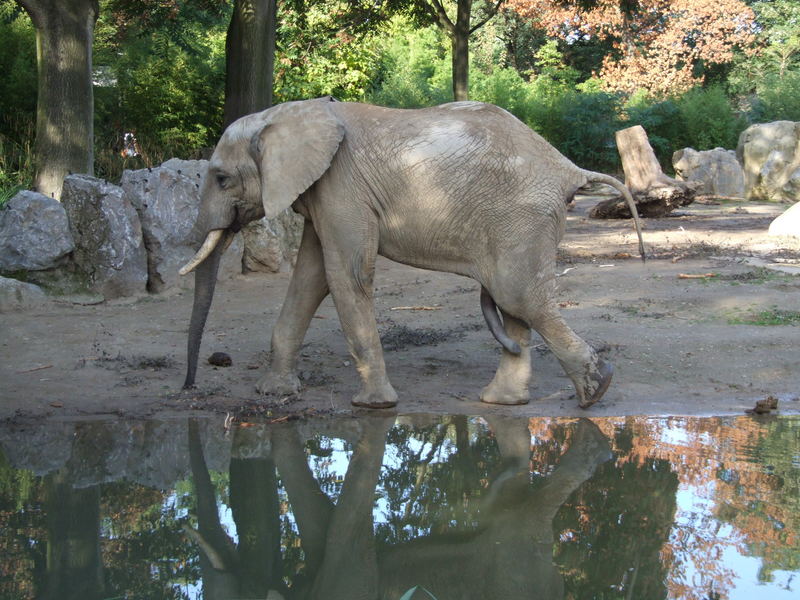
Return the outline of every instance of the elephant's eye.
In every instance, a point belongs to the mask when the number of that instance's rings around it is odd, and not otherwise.
[[[216,180],[220,188],[225,189],[228,185],[230,180],[229,176],[220,173],[216,175]]]

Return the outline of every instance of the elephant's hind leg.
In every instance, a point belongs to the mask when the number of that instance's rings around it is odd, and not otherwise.
[[[297,355],[309,325],[317,308],[329,291],[325,274],[322,251],[319,239],[310,220],[306,220],[296,264],[280,314],[272,332],[270,361],[267,374],[256,384],[257,391],[263,394],[289,395],[299,392],[300,382],[296,374]]]
[[[525,404],[529,401],[529,384],[531,377],[530,330],[527,324],[501,310],[504,322],[504,328],[511,338],[519,344],[521,351],[519,355],[512,354],[503,348],[499,366],[491,383],[482,390],[480,400],[487,403],[508,405]]]
[[[531,320],[531,325],[543,338],[574,384],[579,404],[582,408],[587,408],[600,400],[610,384],[613,374],[613,366],[601,359],[589,345],[569,328],[552,302],[548,302],[546,306],[537,312]]]

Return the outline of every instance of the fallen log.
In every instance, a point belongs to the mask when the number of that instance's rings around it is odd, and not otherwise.
[[[625,182],[634,197],[639,214],[644,217],[663,217],[679,207],[691,204],[695,199],[697,184],[693,182],[678,181],[665,175],[649,142],[646,131],[638,125],[621,130],[616,133],[616,141],[625,174]],[[591,209],[589,216],[593,218],[631,218],[630,210],[622,197],[618,196],[601,202]]]

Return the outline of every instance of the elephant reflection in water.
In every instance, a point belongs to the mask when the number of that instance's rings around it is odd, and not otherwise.
[[[561,457],[554,471],[537,488],[530,483],[530,435],[525,420],[497,417],[487,419],[495,435],[506,468],[491,484],[481,506],[479,525],[474,533],[432,534],[389,549],[380,554],[381,599],[395,599],[417,584],[441,600],[446,598],[473,599],[501,598],[505,600],[560,599],[564,597],[563,580],[553,561],[553,518],[565,501],[581,484],[592,476],[597,466],[611,458],[610,446],[606,438],[590,420],[581,420],[576,424],[569,449]],[[418,593],[414,598],[426,597]]]
[[[321,490],[309,467],[304,446],[294,427],[272,427],[270,435],[271,454],[268,458],[232,459],[230,477],[230,501],[240,543],[235,546],[220,522],[214,490],[204,459],[198,425],[190,421],[189,442],[191,463],[197,501],[198,529],[184,528],[188,535],[199,545],[204,597],[209,600],[255,598],[273,600],[311,598],[376,599],[378,587],[378,572],[372,515],[375,491],[382,463],[387,434],[394,422],[394,418],[381,417],[362,420],[363,427],[350,460],[339,498],[335,505]],[[291,503],[303,550],[305,577],[295,577],[291,590],[283,582],[276,465]],[[246,430],[236,429],[236,436],[246,436]]]
[[[394,418],[372,418],[359,421],[360,431],[336,505],[323,493],[309,466],[303,442],[293,427],[271,429],[271,455],[268,461],[277,467],[291,503],[305,558],[302,577],[296,576],[290,589],[285,586],[281,569],[277,517],[277,482],[273,480],[261,490],[253,490],[252,506],[260,505],[262,514],[272,514],[260,531],[268,540],[258,552],[242,547],[240,523],[232,506],[241,544],[236,549],[221,527],[196,428],[189,438],[198,500],[198,531],[188,530],[201,548],[205,598],[247,598],[337,600],[396,600],[414,586],[422,586],[441,600],[447,598],[562,599],[564,583],[553,561],[553,519],[561,504],[611,456],[608,441],[591,421],[582,420],[576,425],[570,445],[553,472],[536,488],[529,480],[530,436],[525,420],[498,417],[489,419],[499,446],[505,468],[482,497],[478,527],[470,532],[434,534],[385,548],[376,548],[373,518],[375,494],[383,459],[387,435],[394,423]],[[259,582],[245,567],[249,554],[261,564]],[[255,478],[235,480],[231,471],[231,503],[235,487]]]

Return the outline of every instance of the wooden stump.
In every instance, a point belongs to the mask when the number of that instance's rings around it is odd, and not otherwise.
[[[640,215],[646,217],[663,217],[679,206],[685,206],[693,202],[696,194],[696,184],[673,179],[664,174],[643,128],[638,125],[616,132],[616,140],[626,178],[625,182],[634,197]],[[618,197],[598,203],[588,214],[593,218],[631,218],[630,210],[623,198]]]

